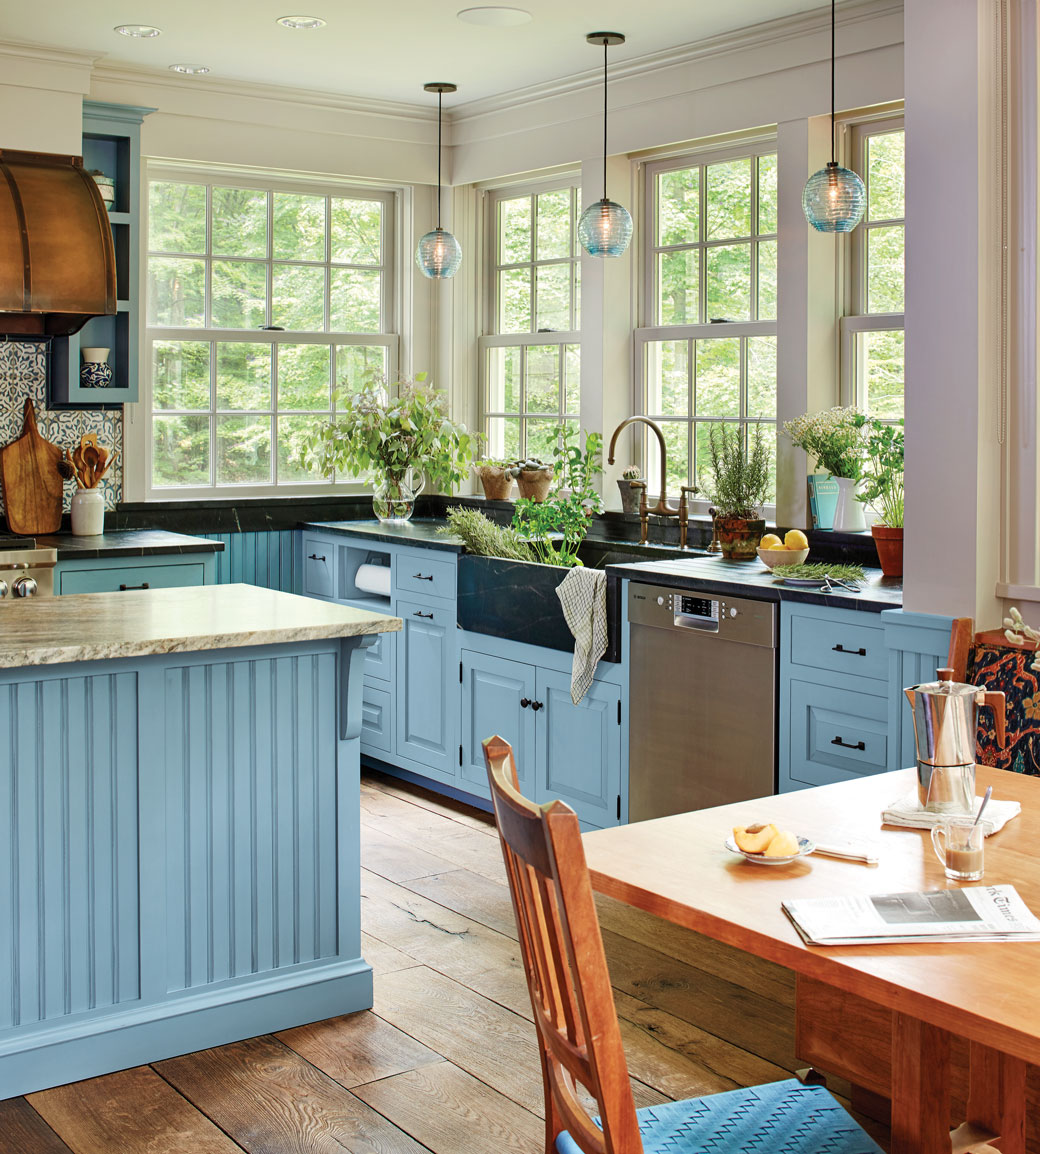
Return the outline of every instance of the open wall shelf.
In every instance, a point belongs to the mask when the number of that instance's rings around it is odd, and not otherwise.
[[[96,169],[115,179],[115,202],[109,213],[116,259],[117,314],[92,318],[77,335],[53,339],[49,403],[52,408],[110,408],[138,401],[138,344],[140,295],[139,276],[140,233],[140,127],[144,117],[155,109],[85,101],[82,145],[84,166],[88,171]],[[81,349],[85,347],[109,347],[108,362],[114,371],[110,385],[104,388],[84,387],[80,380]]]

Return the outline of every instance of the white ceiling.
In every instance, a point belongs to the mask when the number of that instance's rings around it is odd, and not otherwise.
[[[551,0],[499,0],[531,11],[534,20],[523,26],[499,29],[464,24],[455,15],[461,9],[497,0],[175,0],[44,0],[35,4],[0,4],[0,39],[98,55],[98,64],[164,71],[174,63],[206,64],[210,77],[323,91],[334,94],[419,103],[437,100],[421,91],[424,81],[446,80],[458,84],[459,93],[445,97],[445,108],[584,73],[600,64],[602,51],[585,43],[586,32],[617,30],[629,37],[625,45],[611,49],[611,61],[622,62],[827,5],[817,0]],[[275,24],[284,15],[319,16],[328,24],[318,31],[292,31]],[[128,23],[152,24],[163,29],[163,35],[146,41],[115,34],[114,26]]]

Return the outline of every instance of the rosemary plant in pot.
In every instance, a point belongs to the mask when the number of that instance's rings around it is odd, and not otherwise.
[[[449,419],[445,394],[426,383],[426,373],[398,383],[395,396],[386,389],[379,374],[371,374],[356,393],[338,394],[336,419],[315,429],[305,448],[305,459],[315,461],[323,474],[330,477],[337,473],[355,476],[367,475],[374,480],[373,509],[380,521],[397,522],[409,520],[426,479],[437,489],[449,491],[465,478],[473,452],[473,440],[465,426]]]
[[[904,440],[903,421],[886,423],[876,418],[868,418],[866,424],[866,466],[863,490],[858,499],[872,508],[879,519],[870,527],[884,576],[902,576],[903,556],[904,478]]]
[[[760,516],[760,507],[768,493],[770,456],[769,446],[759,425],[749,431],[746,444],[742,427],[713,423],[709,428],[709,458],[708,475],[700,480],[701,488],[715,509],[715,523],[723,556],[733,560],[746,560],[756,557],[756,548],[765,528],[765,521]]]

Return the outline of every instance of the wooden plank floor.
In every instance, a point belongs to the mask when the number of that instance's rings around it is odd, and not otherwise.
[[[543,1148],[542,1093],[534,1037],[497,838],[489,817],[457,803],[375,774],[365,774],[362,790],[364,954],[375,970],[375,1004],[372,1010],[0,1102],[0,1154],[238,1154],[535,1154]],[[793,979],[780,969],[603,898],[600,913],[637,1106],[785,1077],[796,1066],[793,1049]],[[882,1145],[886,1134],[867,1123]]]

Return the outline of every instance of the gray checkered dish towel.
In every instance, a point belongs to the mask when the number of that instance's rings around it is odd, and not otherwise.
[[[562,606],[565,619],[575,640],[572,670],[571,693],[573,703],[578,704],[584,697],[593,679],[596,666],[607,647],[606,574],[602,571],[579,566],[571,569],[556,590]]]

